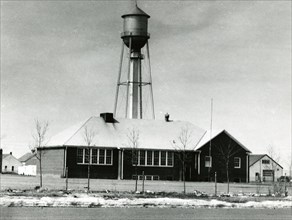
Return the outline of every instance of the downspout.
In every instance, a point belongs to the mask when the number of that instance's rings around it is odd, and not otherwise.
[[[121,179],[123,179],[124,164],[124,149],[122,149],[121,154]]]
[[[200,157],[201,151],[197,151],[199,152],[198,157],[198,175],[200,175]]]
[[[250,174],[249,169],[249,153],[247,153],[246,158],[246,182],[249,183],[249,178]]]
[[[63,177],[66,177],[66,173],[67,161],[67,148],[69,147],[65,146],[64,151],[64,164],[63,173]]]
[[[121,180],[121,149],[118,148],[118,175],[117,179],[120,180]]]

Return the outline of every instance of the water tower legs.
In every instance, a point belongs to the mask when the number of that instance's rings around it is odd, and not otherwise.
[[[144,108],[145,104],[143,104],[144,100],[143,99],[143,86],[150,86],[150,96],[151,104],[149,105],[151,109],[151,118],[154,119],[154,107],[152,85],[152,81],[151,77],[150,64],[149,50],[148,41],[146,44],[146,55],[147,53],[146,65],[148,65],[148,68],[143,68],[149,70],[148,72],[142,73],[142,61],[144,57],[140,50],[135,51],[131,49],[131,39],[130,42],[128,53],[126,57],[128,62],[128,66],[126,74],[126,81],[122,82],[121,83],[121,79],[123,74],[123,69],[122,67],[125,54],[124,49],[125,45],[122,46],[122,49],[120,63],[118,79],[117,84],[115,101],[114,110],[114,114],[117,118],[117,113],[120,108],[118,103],[120,94],[120,86],[126,86],[126,91],[125,114],[125,118],[136,119],[142,119],[144,115],[143,116]],[[148,73],[148,81],[143,81],[143,79],[147,77],[142,76]]]

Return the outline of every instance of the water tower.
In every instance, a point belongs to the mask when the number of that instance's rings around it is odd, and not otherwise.
[[[125,118],[140,119],[144,118],[144,109],[150,107],[151,118],[155,119],[154,110],[154,106],[151,75],[150,62],[150,58],[148,40],[150,36],[148,32],[148,20],[150,16],[140,9],[135,2],[132,6],[130,11],[122,16],[123,20],[123,32],[121,33],[122,43],[122,47],[119,70],[116,93],[114,110],[114,114],[116,117],[119,109],[123,108]],[[146,86],[149,88],[149,96],[146,100],[144,92]],[[125,93],[123,98],[121,92],[122,87],[125,88]],[[144,102],[148,100],[148,104]]]

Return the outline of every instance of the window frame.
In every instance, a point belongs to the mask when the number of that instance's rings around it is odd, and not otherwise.
[[[85,153],[87,149],[88,151],[88,147],[85,147],[81,148],[77,148],[76,155],[76,161],[78,165],[90,165],[97,166],[95,165],[104,166],[112,166],[113,164],[113,149],[99,148],[90,148],[89,151],[89,163],[87,162],[85,162]],[[97,160],[96,163],[92,163],[93,156],[92,152],[93,150],[97,150],[97,154],[94,156],[98,157],[95,159]],[[100,163],[100,150],[104,150],[103,161],[104,159],[103,163]],[[82,151],[82,162],[78,162],[78,155],[81,159],[80,150]],[[108,155],[110,158],[110,163],[107,163],[107,159]]]
[[[262,164],[266,165],[270,165],[271,164],[269,159],[262,159]],[[265,161],[265,162],[264,163],[264,161]],[[267,162],[269,163],[266,163]]]
[[[212,156],[205,156],[205,161],[204,160],[205,164],[206,169],[207,168],[211,168],[212,166]],[[208,166],[207,166],[206,162],[208,162],[206,159],[209,158],[210,158],[209,163],[211,164]]]
[[[138,150],[138,162],[137,166],[154,167],[174,167],[174,154],[172,151],[162,150]],[[161,161],[162,157],[162,153],[160,152],[165,152],[165,165],[162,165]],[[156,163],[154,163],[155,161],[155,157],[154,159],[155,153],[154,153],[155,151],[158,157],[156,157]],[[143,164],[141,164],[141,156],[142,154],[144,159],[144,160],[142,159]],[[141,152],[145,152],[143,153],[141,154]],[[169,163],[171,160],[171,164]],[[168,158],[171,157],[170,159]],[[157,162],[158,159],[158,164]]]
[[[234,164],[234,168],[239,169],[241,168],[241,158],[239,157],[234,157]],[[236,161],[235,160],[238,159],[238,166],[236,166]]]

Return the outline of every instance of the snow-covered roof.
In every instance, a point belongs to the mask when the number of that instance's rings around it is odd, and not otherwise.
[[[283,169],[283,167],[281,165],[268,155],[266,154],[250,154],[249,157],[249,166],[255,165],[254,164],[264,157],[267,157],[280,167]]]
[[[178,139],[183,129],[187,129],[191,135],[186,150],[194,150],[196,146],[204,135],[206,131],[188,122],[182,121],[171,121],[167,122],[163,120],[128,119],[122,118],[115,118],[115,122],[106,123],[102,117],[93,116],[87,120],[77,124],[52,137],[46,145],[48,147],[71,146],[87,146],[84,136],[85,136],[85,128],[89,131],[95,133],[91,146],[118,148],[131,148],[128,136],[130,132],[134,130],[139,132],[138,148],[145,149],[157,149],[174,150],[176,149],[173,143],[179,143]]]
[[[210,130],[206,131],[204,136],[198,144],[196,148],[196,150],[198,150],[210,141],[210,139],[214,139],[216,137],[220,134],[224,132],[227,135],[232,139],[245,150],[250,153],[252,152],[242,144],[229,133],[226,130],[222,129],[220,130],[212,130],[212,133]]]

